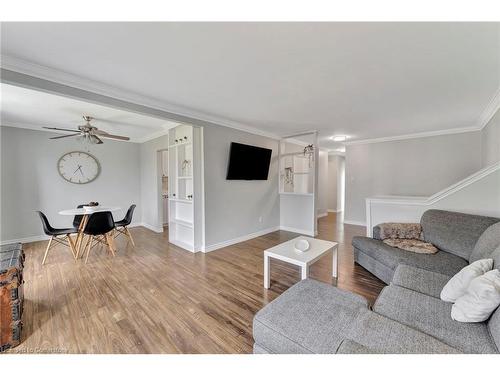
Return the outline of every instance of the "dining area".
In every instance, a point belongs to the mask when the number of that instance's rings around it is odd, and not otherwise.
[[[58,215],[73,217],[72,226],[64,228],[54,228],[51,224],[45,213],[41,211],[35,211],[40,218],[45,235],[49,236],[49,240],[42,261],[42,265],[46,264],[50,252],[56,245],[63,245],[69,249],[73,258],[77,261],[82,261],[86,264],[93,249],[101,244],[110,256],[115,256],[119,249],[117,248],[115,238],[119,236],[125,236],[130,244],[135,248],[135,243],[129,228],[132,221],[135,208],[135,204],[130,205],[124,217],[119,220],[115,220],[113,213],[117,214],[123,208],[115,206],[102,206],[97,201],[84,204],[79,204],[74,208],[70,208],[59,211]]]

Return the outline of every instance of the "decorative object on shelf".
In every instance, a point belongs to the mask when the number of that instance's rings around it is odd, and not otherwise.
[[[61,177],[70,183],[79,184],[85,184],[94,181],[98,176],[100,172],[100,165],[97,159],[91,154],[81,151],[73,151],[65,154],[60,158],[57,164],[58,171]]]
[[[294,175],[293,168],[291,167],[286,167],[285,169],[284,176],[284,180],[285,184],[288,184],[292,186],[293,188],[294,182],[293,173]]]
[[[50,139],[57,139],[78,136],[77,140],[84,142],[88,144],[101,144],[104,142],[99,138],[107,138],[120,140],[127,141],[131,138],[124,136],[112,135],[91,125],[90,123],[94,118],[84,114],[83,118],[86,124],[78,126],[77,130],[68,129],[52,127],[43,127],[43,128],[51,130],[70,132],[74,134],[58,136],[49,138]]]
[[[310,144],[305,147],[304,146],[303,155],[308,158],[309,163],[309,167],[311,167],[314,160],[314,145],[312,144]]]
[[[185,197],[190,200],[192,200],[193,196],[192,194],[188,195]]]
[[[191,160],[183,160],[181,168],[182,170],[182,176],[190,176],[191,174]]]
[[[294,248],[299,251],[303,252],[307,251],[310,247],[310,245],[308,241],[304,239],[300,239],[294,243]]]

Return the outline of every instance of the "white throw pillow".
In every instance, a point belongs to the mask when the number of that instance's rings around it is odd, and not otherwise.
[[[493,259],[480,259],[465,267],[452,277],[444,287],[441,292],[440,297],[443,300],[449,302],[455,302],[456,299],[464,295],[471,281],[475,278],[484,274],[493,268]]]
[[[456,300],[452,307],[451,314],[452,319],[461,322],[482,322],[488,319],[490,316],[500,304],[500,271],[496,269],[476,278],[472,281],[467,289],[466,294]]]

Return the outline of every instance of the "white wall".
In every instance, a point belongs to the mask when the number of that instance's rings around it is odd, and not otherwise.
[[[278,227],[280,223],[279,201],[278,194],[278,141],[233,129],[216,126],[205,126],[204,132],[205,204],[205,220],[206,226],[205,239],[206,247],[209,248],[233,239],[249,235],[253,233]],[[262,181],[227,181],[226,176],[231,141],[272,149],[272,156],[268,180]]]
[[[104,145],[90,145],[90,153],[98,159],[101,165],[101,172],[96,180],[88,184],[78,185],[67,182],[59,176],[57,168],[58,159],[66,152],[78,150],[88,151],[75,139],[49,140],[53,133],[8,127],[0,126],[1,138],[1,203],[0,242],[44,235],[40,220],[34,210],[40,210],[44,212],[55,227],[71,227],[72,217],[58,215],[58,211],[74,207],[79,204],[94,201],[110,206],[118,206],[122,208],[122,212],[113,213],[116,219],[121,219],[131,204],[138,204],[132,222],[139,222],[141,217],[140,188],[139,144],[107,140]]]
[[[344,205],[344,191],[345,169],[345,158],[340,155],[330,154],[328,157],[328,191],[327,195],[328,203],[328,210],[331,212],[338,212],[343,211]]]
[[[363,225],[365,221],[365,198],[382,195],[429,196],[437,192],[477,171],[481,168],[481,132],[467,132],[467,133],[375,143],[348,145],[346,149],[346,188],[345,221]]]
[[[367,235],[372,236],[372,226],[385,222],[419,222],[423,213],[429,209],[442,209],[495,217],[500,217],[500,162],[470,176],[456,185],[448,188],[427,199],[407,199],[396,196],[378,199],[369,199],[367,203]]]
[[[316,210],[318,216],[322,216],[326,215],[328,211],[329,185],[329,171],[328,152],[319,150],[318,173],[318,193],[317,206]]]
[[[162,217],[162,202],[160,198],[161,194],[161,181],[158,174],[161,165],[159,159],[161,156],[158,151],[168,149],[168,135],[166,135],[140,144],[140,186],[142,210],[142,223],[147,227],[152,230],[159,232],[163,232]]]
[[[345,205],[345,157],[339,156],[337,159],[337,212],[344,211]]]
[[[492,118],[486,126],[481,133],[482,143],[481,148],[482,166],[485,167],[490,165],[500,160],[500,110],[497,110],[496,114]]]

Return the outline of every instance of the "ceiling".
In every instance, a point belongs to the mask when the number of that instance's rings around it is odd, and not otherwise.
[[[500,23],[2,23],[1,54],[25,60],[157,100],[199,117],[208,116],[223,123],[236,123],[281,135],[313,129],[320,130],[320,146],[333,149],[339,145],[328,138],[335,135],[348,135],[350,141],[477,126],[478,120],[500,86]],[[74,114],[77,124],[81,110]]]
[[[94,118],[92,125],[111,134],[127,136],[134,142],[141,142],[160,134],[164,134],[168,129],[178,124],[130,112],[90,103],[61,96],[5,84],[1,84],[1,125],[41,130],[43,126],[75,129],[80,125],[85,125],[82,115],[89,115]]]

